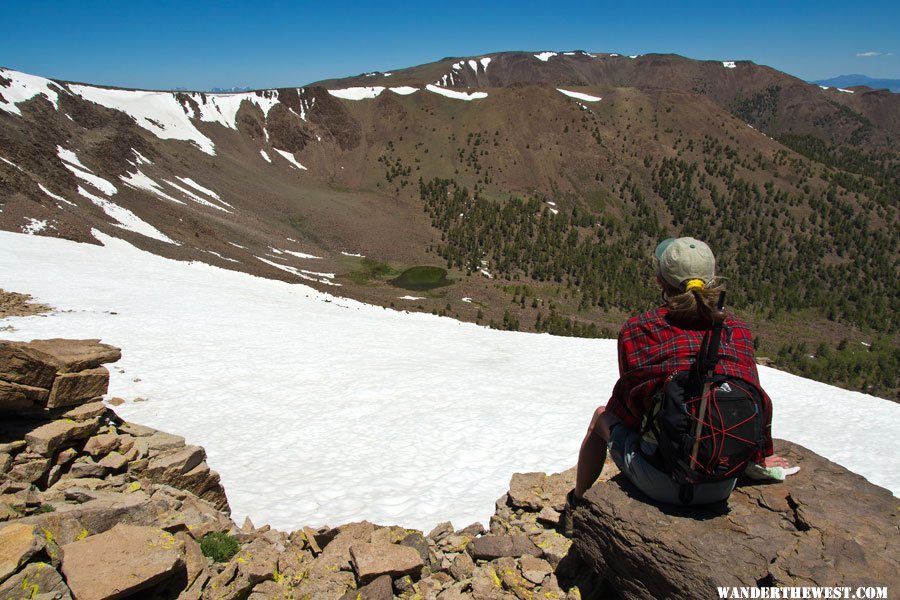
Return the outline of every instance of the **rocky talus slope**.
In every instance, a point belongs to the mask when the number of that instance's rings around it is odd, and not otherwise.
[[[741,487],[722,514],[679,515],[645,504],[620,480],[612,464],[576,513],[576,546],[559,531],[559,519],[575,472],[514,474],[508,492],[498,500],[487,531],[479,522],[458,530],[444,522],[428,532],[362,522],[314,529],[307,526],[290,533],[231,521],[225,492],[200,447],[185,444],[185,439],[121,420],[103,401],[110,375],[102,365],[119,359],[120,350],[93,340],[41,340],[28,343],[0,342],[0,600],[24,598],[94,600],[122,598],[219,599],[487,599],[713,597],[712,585],[837,585],[850,582],[896,586],[897,552],[890,544],[897,534],[896,500],[886,491],[797,446],[785,447],[788,454],[805,468],[792,484]]]

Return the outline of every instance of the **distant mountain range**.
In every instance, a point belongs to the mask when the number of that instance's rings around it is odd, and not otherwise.
[[[842,88],[847,88],[857,86],[866,86],[873,89],[887,89],[896,93],[900,93],[900,79],[888,79],[872,78],[865,75],[857,74],[847,74],[824,80],[812,81],[811,83],[823,86]]]
[[[212,93],[238,93],[250,91],[254,89],[250,87],[232,87],[228,88],[214,87],[206,91]],[[186,92],[195,91],[185,87],[176,87],[171,89],[171,91],[176,92]]]
[[[214,87],[209,90],[210,93],[237,93],[250,91],[254,88],[250,87],[242,87],[235,86],[227,88]]]
[[[0,68],[0,229],[96,243],[95,229],[171,259],[200,261],[273,279],[304,283],[370,303],[447,315],[496,327],[571,335],[614,335],[624,315],[647,307],[656,295],[646,253],[662,238],[677,234],[708,238],[721,254],[720,270],[734,284],[729,303],[751,319],[763,353],[803,374],[891,396],[899,387],[893,367],[900,312],[900,175],[900,95],[881,89],[821,87],[750,61],[698,61],[679,56],[550,51],[491,53],[293,87],[226,94],[122,90],[56,81]],[[841,353],[863,350],[867,362],[856,364]]]

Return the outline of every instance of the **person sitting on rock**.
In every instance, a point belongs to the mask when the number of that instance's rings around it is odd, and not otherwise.
[[[673,504],[683,504],[678,483],[651,463],[641,450],[643,418],[652,406],[656,393],[672,372],[690,370],[698,354],[705,334],[717,320],[724,320],[722,341],[715,373],[738,378],[752,384],[762,391],[755,362],[752,334],[746,325],[736,317],[718,310],[716,304],[724,285],[715,277],[715,259],[708,245],[696,239],[686,237],[661,241],[653,255],[657,282],[660,287],[664,304],[653,310],[629,319],[621,329],[618,340],[619,379],[606,406],[599,407],[593,415],[579,453],[575,488],[570,492],[567,504],[570,509],[597,479],[602,471],[608,449],[615,463],[633,484],[655,501]],[[747,473],[757,478],[782,479],[796,470],[789,469],[786,460],[773,454],[771,434],[771,401],[763,391],[762,409],[765,421],[764,448],[758,452]],[[721,480],[694,484],[691,504],[708,504],[726,500],[736,484],[736,476]]]

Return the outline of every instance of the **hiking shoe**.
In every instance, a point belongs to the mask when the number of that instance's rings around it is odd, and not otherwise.
[[[565,537],[572,538],[574,529],[574,512],[578,505],[580,505],[582,500],[577,499],[574,493],[574,488],[568,492],[564,509],[561,516],[561,525],[563,530],[563,534]]]

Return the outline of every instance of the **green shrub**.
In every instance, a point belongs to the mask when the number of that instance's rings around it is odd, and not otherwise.
[[[211,558],[216,562],[228,562],[240,549],[238,541],[232,536],[226,533],[220,532],[212,532],[203,536],[201,540],[201,550],[204,556]]]

